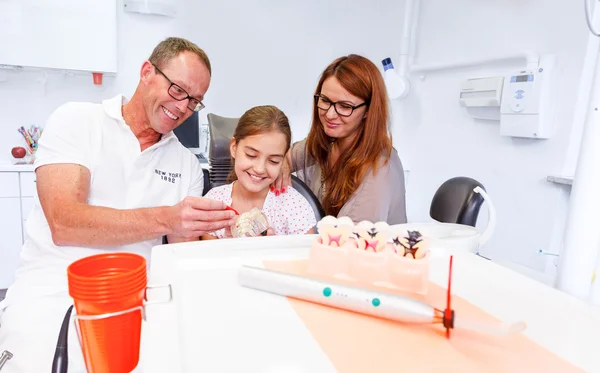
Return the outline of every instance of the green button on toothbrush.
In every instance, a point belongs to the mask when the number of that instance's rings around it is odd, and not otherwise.
[[[327,287],[323,289],[323,294],[325,297],[329,297],[330,296],[332,292],[331,288]]]
[[[371,303],[373,303],[371,304],[375,307],[379,306],[381,302],[380,301],[378,298],[373,298]]]

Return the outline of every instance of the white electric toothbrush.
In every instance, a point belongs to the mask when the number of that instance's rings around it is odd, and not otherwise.
[[[442,324],[446,329],[446,336],[450,337],[450,330],[457,327],[501,335],[519,332],[525,329],[525,323],[519,323],[508,325],[497,325],[479,324],[467,321],[456,320],[454,312],[450,307],[450,279],[448,290],[447,307],[443,311],[421,301],[408,297],[378,292],[340,284],[249,266],[242,266],[238,274],[238,280],[241,286],[320,304],[327,306],[405,323],[430,324]],[[451,280],[452,264],[452,257],[450,257],[450,270],[449,277]]]

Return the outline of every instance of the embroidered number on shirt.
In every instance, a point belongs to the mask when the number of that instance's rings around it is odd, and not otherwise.
[[[175,183],[177,179],[178,179],[182,178],[180,173],[173,173],[167,172],[157,169],[155,169],[155,174],[157,174],[161,179],[162,180],[171,183]]]

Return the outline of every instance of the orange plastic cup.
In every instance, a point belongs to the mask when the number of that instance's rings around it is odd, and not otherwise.
[[[136,367],[139,361],[142,315],[142,309],[144,300],[147,283],[146,274],[146,262],[144,257],[129,253],[111,253],[96,255],[84,258],[71,264],[68,268],[69,293],[73,299],[77,314],[82,348],[86,364],[87,370],[94,373],[129,373]]]
[[[114,298],[115,294],[123,294],[137,292],[141,287],[145,287],[147,283],[147,277],[144,275],[134,279],[130,280],[126,283],[121,285],[99,284],[96,286],[90,285],[84,286],[71,284],[70,291],[78,294],[78,299],[83,300],[107,300],[109,301]]]

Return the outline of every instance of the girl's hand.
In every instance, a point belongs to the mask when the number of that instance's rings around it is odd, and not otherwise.
[[[286,154],[285,158],[284,158],[280,173],[276,180],[271,184],[271,191],[275,193],[277,197],[281,193],[285,193],[289,186],[292,185],[291,174],[291,149]]]

